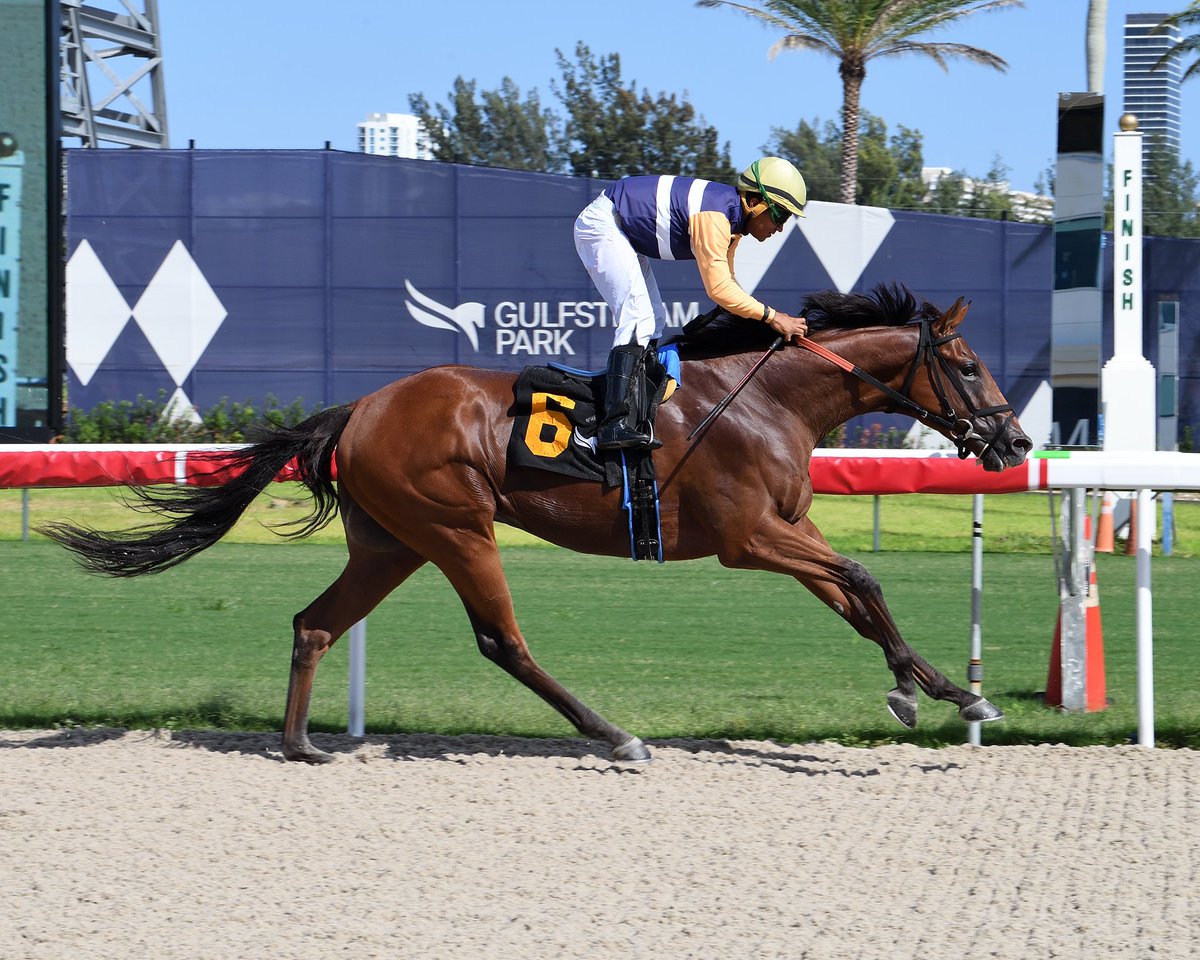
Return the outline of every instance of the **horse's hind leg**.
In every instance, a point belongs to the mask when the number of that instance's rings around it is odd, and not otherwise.
[[[294,640],[283,732],[283,752],[286,759],[318,763],[329,762],[334,757],[312,746],[307,731],[309,706],[315,674],[319,661],[341,635],[365,616],[393,590],[424,563],[425,559],[397,541],[385,552],[363,550],[350,543],[351,554],[346,566],[336,581],[318,598],[294,618]]]
[[[458,530],[454,543],[445,553],[430,554],[460,595],[472,625],[480,651],[489,659],[532,690],[569,720],[583,736],[610,743],[613,758],[627,762],[648,761],[651,755],[641,740],[611,723],[583,703],[544,670],[533,658],[516,622],[510,594],[494,539],[488,534],[465,534]]]

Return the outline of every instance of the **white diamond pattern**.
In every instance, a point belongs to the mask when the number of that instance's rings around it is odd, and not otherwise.
[[[744,237],[737,246],[735,271],[738,282],[746,292],[753,295],[760,282],[786,244],[787,239],[795,228],[795,218],[791,218],[785,223],[782,232],[760,243],[749,237]]]
[[[170,422],[186,422],[199,425],[202,421],[202,417],[184,390],[180,386],[174,393],[164,408],[162,415],[163,419]]]
[[[67,362],[81,383],[86,387],[130,319],[130,307],[87,240],[82,240],[66,265]]]
[[[133,316],[177,386],[189,375],[227,315],[226,310],[182,242],[177,240],[133,309]]]
[[[838,290],[844,293],[851,291],[893,226],[894,218],[888,209],[814,201],[806,207],[806,218],[795,221],[798,227],[812,248]]]

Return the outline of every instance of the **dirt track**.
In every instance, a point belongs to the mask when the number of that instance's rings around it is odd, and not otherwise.
[[[853,749],[827,744],[705,741],[652,744],[654,762],[635,769],[616,767],[581,741],[409,737],[313,738],[342,756],[320,769],[281,762],[275,735],[78,731],[0,732],[0,955],[4,960],[230,958],[603,958],[830,958],[1135,958],[1192,956],[1200,945],[1200,752],[1115,748]]]

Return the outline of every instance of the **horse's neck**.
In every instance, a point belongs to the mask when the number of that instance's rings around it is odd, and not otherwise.
[[[893,389],[899,391],[916,358],[918,332],[914,326],[895,326],[831,331],[817,335],[816,342]],[[893,400],[828,359],[812,354],[795,358],[802,371],[795,376],[795,388],[804,402],[814,406],[815,392],[820,391],[824,406],[821,427],[827,432],[856,416],[879,411],[895,404]],[[844,390],[839,385],[847,376],[856,382],[853,389]]]

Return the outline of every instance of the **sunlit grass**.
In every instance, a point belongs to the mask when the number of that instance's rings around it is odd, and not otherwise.
[[[963,495],[906,495],[879,497],[880,547],[883,551],[969,552],[974,498]],[[72,488],[68,489],[0,490],[0,541],[23,537],[23,504],[28,503],[28,524],[31,528],[45,521],[68,519],[102,529],[120,529],[146,520],[125,505],[121,488]],[[998,553],[1049,553],[1051,549],[1050,501],[1046,493],[992,495],[985,497],[984,523],[985,551]],[[809,514],[837,550],[844,552],[871,552],[874,547],[875,497],[818,495]],[[254,503],[224,542],[233,543],[279,543],[279,537],[270,528],[301,518],[309,508],[304,489],[295,483],[275,484]],[[1175,497],[1173,555],[1189,558],[1200,554],[1200,502],[1193,497]],[[514,528],[498,525],[495,532],[501,546],[532,546],[543,542]],[[341,527],[337,520],[304,542],[314,545],[343,543]]]
[[[880,653],[788,577],[724,569],[712,559],[665,565],[581,556],[545,545],[505,547],[503,557],[523,631],[538,661],[591,706],[642,737],[751,737],[793,742],[826,739],[855,744],[901,741],[932,745],[962,742],[966,731],[950,706],[922,699],[920,725],[909,733],[884,711],[883,694],[894,684]],[[46,541],[0,541],[0,573],[6,585],[5,628],[0,635],[0,727],[44,727],[64,724],[279,729],[286,689],[293,616],[336,577],[346,558],[341,543],[292,544],[222,543],[172,572],[125,581],[94,578],[79,572],[64,551]],[[984,563],[983,627],[985,691],[1009,716],[984,728],[984,743],[1124,743],[1135,733],[1134,560],[1119,554],[1098,559],[1110,710],[1066,716],[1041,704],[1058,602],[1053,560],[1047,553],[987,554]],[[367,726],[369,731],[484,732],[542,736],[573,735],[563,718],[478,654],[463,608],[438,570],[425,567],[372,614],[368,624]],[[969,655],[971,566],[965,533],[959,552],[898,552],[848,551],[877,575],[901,631],[929,660],[961,684]],[[1200,747],[1200,703],[1195,696],[1194,591],[1200,560],[1174,556],[1153,561],[1157,733],[1162,744]],[[337,644],[321,666],[311,717],[315,730],[345,729],[347,707],[346,645]]]

